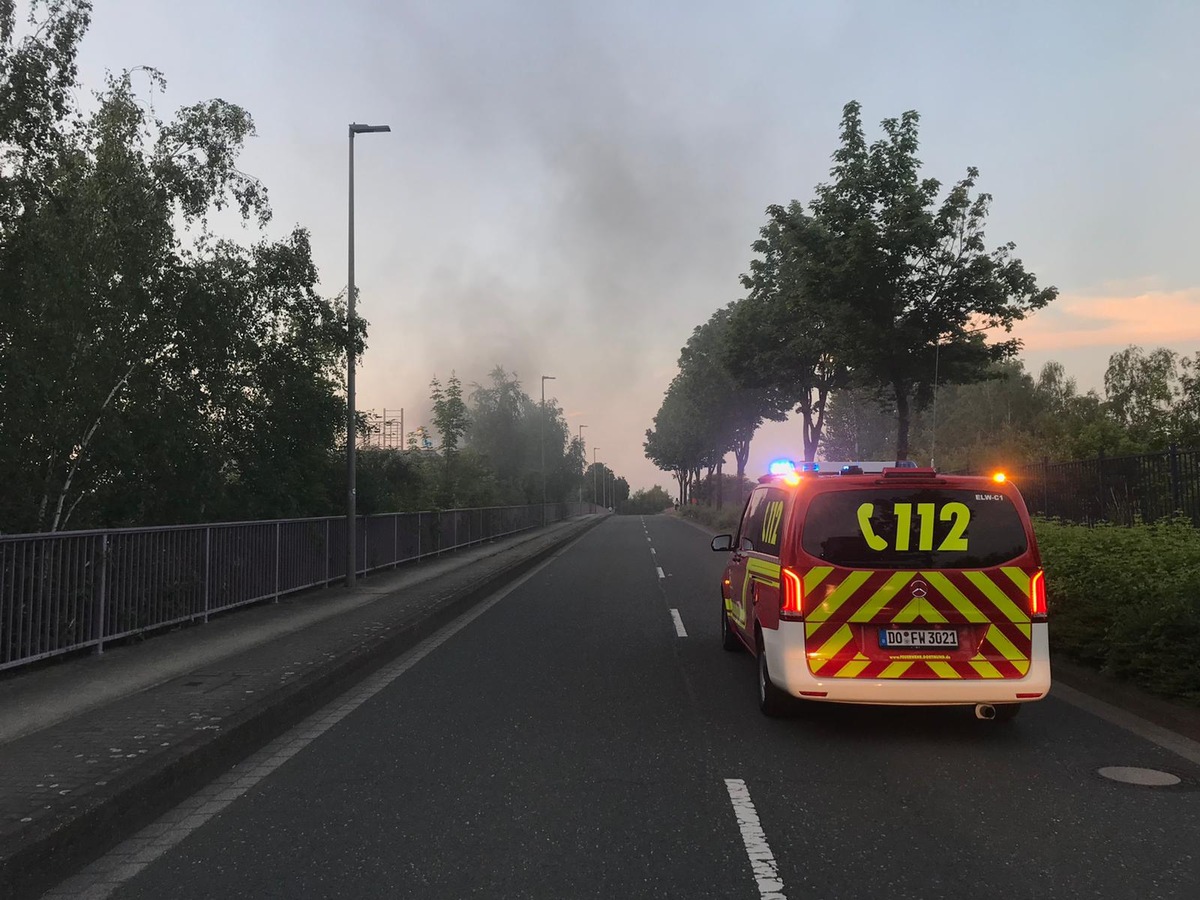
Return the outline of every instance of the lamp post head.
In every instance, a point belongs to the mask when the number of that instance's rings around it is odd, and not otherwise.
[[[349,131],[351,135],[355,134],[372,133],[383,133],[391,131],[390,126],[385,124],[381,125],[369,125],[365,124],[351,123],[349,126]]]

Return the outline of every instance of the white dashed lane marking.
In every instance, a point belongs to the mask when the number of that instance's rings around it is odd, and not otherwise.
[[[672,608],[670,611],[673,619],[676,631],[678,637],[687,637],[687,633],[683,623],[678,609]]]
[[[663,579],[666,577],[664,571],[661,567],[656,566],[656,571],[659,579]]]
[[[760,895],[763,900],[786,900],[783,882],[779,876],[777,863],[768,844],[757,813],[744,780],[740,779],[724,779]]]

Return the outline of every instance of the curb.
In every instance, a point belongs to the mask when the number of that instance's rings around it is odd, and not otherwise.
[[[417,619],[401,622],[372,639],[371,645],[338,659],[241,710],[222,732],[180,745],[172,758],[146,772],[133,772],[92,795],[89,806],[72,819],[30,828],[13,848],[0,857],[0,900],[35,898],[161,816],[236,762],[244,759],[495,592],[604,521],[602,516],[584,522],[543,548],[469,584]]]

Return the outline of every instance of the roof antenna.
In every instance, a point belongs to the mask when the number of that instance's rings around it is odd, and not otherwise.
[[[936,451],[937,407],[939,364],[940,338],[940,333],[935,340],[935,364],[932,407],[932,428],[931,447],[930,468],[936,468],[934,458]]]

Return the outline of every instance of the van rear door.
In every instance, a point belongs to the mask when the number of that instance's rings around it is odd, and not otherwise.
[[[962,679],[1023,677],[1029,669],[1032,647],[1031,588],[1040,568],[1023,503],[1012,488],[999,489],[980,478],[978,487],[958,483],[834,486],[814,493],[802,514],[796,555],[804,587],[806,651],[811,672],[820,677]]]

